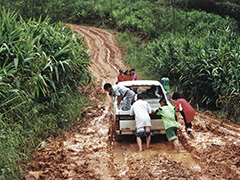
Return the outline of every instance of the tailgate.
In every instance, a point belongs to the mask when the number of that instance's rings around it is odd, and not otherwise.
[[[127,135],[131,134],[135,134],[135,128],[136,126],[134,116],[126,115],[120,115],[119,118],[119,125],[117,129],[116,128],[116,132],[118,132],[118,134]],[[160,116],[154,115],[156,114],[152,114],[150,115],[151,119],[151,125],[152,123],[151,132],[154,134],[166,134],[163,122]]]

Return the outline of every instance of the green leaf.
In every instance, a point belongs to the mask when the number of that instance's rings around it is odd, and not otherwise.
[[[17,58],[14,58],[14,63],[15,69],[17,69],[19,61],[19,60],[18,56]]]

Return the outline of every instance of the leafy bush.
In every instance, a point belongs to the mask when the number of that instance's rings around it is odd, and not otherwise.
[[[230,18],[223,18],[217,15],[199,11],[188,12],[187,29],[187,35],[185,34],[184,25],[177,25],[176,37],[172,35],[171,28],[167,29],[162,28],[163,33],[158,33],[162,30],[156,30],[155,35],[159,34],[158,38],[148,43],[147,48],[133,37],[129,32],[125,31],[122,36],[120,41],[126,53],[125,61],[129,63],[134,67],[144,72],[148,78],[159,79],[164,74],[168,74],[173,84],[176,85],[176,89],[186,94],[186,98],[201,107],[207,107],[213,109],[219,108],[225,111],[227,117],[238,121],[239,107],[239,76],[235,73],[239,67],[239,54],[238,56],[239,47],[237,43],[239,39],[237,26],[237,22]],[[123,8],[122,12],[126,12],[123,16],[129,16],[134,17],[135,13],[142,11],[137,8],[133,12],[135,2],[131,1],[130,5]],[[176,21],[185,21],[185,15],[182,10],[176,9],[177,15]],[[142,16],[144,22],[147,18],[155,19],[150,12],[148,16]],[[119,23],[121,22],[121,15],[118,15]],[[165,20],[172,25],[172,21]],[[138,2],[142,5],[147,2]],[[163,25],[167,26],[163,19]],[[131,30],[136,32],[136,29]],[[160,13],[160,8],[156,8],[158,9]],[[124,19],[126,23],[127,18]],[[165,13],[165,19],[167,17]]]
[[[207,106],[208,108],[219,107],[219,106],[229,110],[229,106],[234,106],[236,111],[233,113],[231,112],[233,118],[237,120],[239,111],[238,105],[230,103],[228,105],[221,99],[228,99],[228,102],[234,102],[238,100],[240,95],[239,92],[239,80],[240,78],[237,72],[240,66],[240,56],[238,52],[240,48],[235,42],[240,40],[240,38],[237,34],[233,33],[227,29],[226,31],[212,32],[208,32],[205,37],[199,38],[193,38],[192,36],[184,38],[182,37],[174,37],[167,39],[161,39],[155,42],[149,43],[148,48],[149,55],[147,61],[149,62],[148,69],[156,72],[159,77],[165,73],[169,75],[173,82],[182,93],[190,100],[202,107]]]
[[[96,21],[101,21],[102,19],[106,19],[110,17],[110,10],[109,3],[105,3],[107,2],[102,0],[97,2],[93,1],[76,1],[74,6],[73,15],[73,21],[79,23],[89,23],[89,21],[93,21],[94,20],[96,24],[98,22]]]
[[[47,18],[42,24],[40,20],[38,22],[29,20],[28,23],[22,20],[18,22],[15,15],[2,11],[2,19],[0,23],[2,24],[1,33],[2,34],[0,44],[1,47],[0,52],[0,56],[2,60],[0,64],[1,68],[5,67],[8,75],[14,77],[8,81],[8,84],[18,89],[24,90],[27,94],[35,96],[37,98],[43,95],[44,97],[51,96],[51,93],[58,92],[64,89],[67,90],[76,90],[79,84],[86,84],[90,81],[90,76],[87,69],[90,63],[90,59],[88,55],[84,50],[83,39],[80,39],[78,35],[73,33],[69,28],[65,27],[60,23],[50,26]],[[6,79],[8,77],[2,77]]]
[[[176,3],[176,4],[178,7],[191,9],[200,10],[207,11],[205,12],[217,14],[223,17],[228,16],[229,16],[239,22],[240,18],[240,7],[239,0],[200,0],[202,1],[196,0],[177,0]]]
[[[224,18],[221,17],[221,16],[201,11],[190,11],[192,12],[188,12],[188,32],[193,35],[196,36],[200,37],[205,36],[205,34],[209,31],[213,31],[225,29],[230,28],[230,30],[234,32],[238,32],[237,24],[235,20],[228,17]]]
[[[171,14],[172,12],[160,4],[156,3],[152,3],[148,1],[130,1],[123,6],[121,6],[114,10],[114,17],[117,21],[117,24],[121,30],[125,30],[127,29],[133,32],[140,32],[142,37],[147,37],[147,39],[153,39],[164,33],[172,30],[173,22],[172,16]],[[180,21],[177,21],[177,31],[181,31],[181,29],[184,30],[184,25],[183,27],[182,21],[184,20],[184,16],[183,11],[176,11],[176,18]]]
[[[18,12],[25,20],[32,19],[39,19],[41,16],[43,20],[44,19],[48,17],[50,18],[51,23],[61,21],[68,18],[72,16],[72,11],[74,7],[74,3],[79,0],[40,0],[36,1],[16,0],[12,1],[0,0],[1,10],[3,6],[4,7],[9,10],[12,11],[18,11]]]
[[[0,16],[0,95],[0,143],[0,179],[19,179],[24,171],[21,165],[22,161],[28,161],[31,154],[40,142],[50,136],[55,136],[62,130],[71,125],[80,117],[83,106],[87,101],[87,97],[83,94],[79,92],[79,86],[83,88],[91,82],[91,77],[87,69],[91,62],[89,56],[86,52],[82,39],[70,29],[64,26],[60,23],[54,24],[49,24],[49,18],[42,22],[33,20],[25,21],[15,13],[11,13],[3,10]]]

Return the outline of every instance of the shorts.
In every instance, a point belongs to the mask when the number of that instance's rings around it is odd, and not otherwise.
[[[168,139],[169,143],[170,142],[177,140],[177,128],[175,127],[171,127],[166,130],[166,135]]]
[[[149,136],[150,134],[151,127],[150,126],[146,126],[144,127],[136,128],[136,134],[134,135],[139,136]]]

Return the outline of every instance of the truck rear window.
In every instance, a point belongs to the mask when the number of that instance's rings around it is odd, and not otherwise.
[[[164,97],[163,92],[160,86],[136,86],[132,87],[128,87],[128,88],[133,89],[133,88],[137,88],[137,94],[142,94],[144,99],[155,98],[160,98]]]

